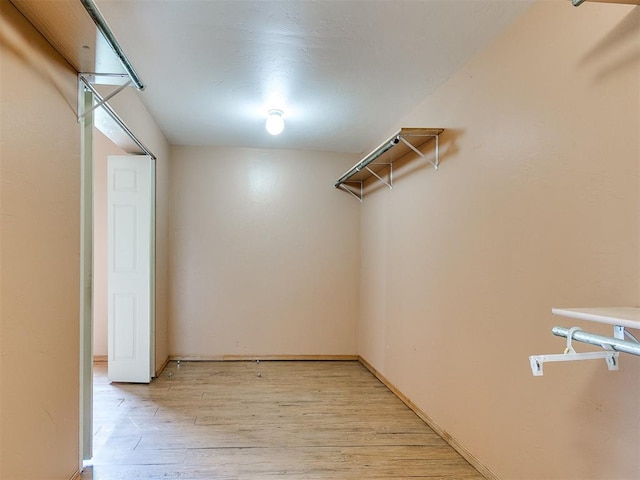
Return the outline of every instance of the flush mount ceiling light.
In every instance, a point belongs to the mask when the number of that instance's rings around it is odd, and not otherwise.
[[[277,109],[269,110],[267,119],[266,124],[266,131],[272,135],[277,135],[281,133],[284,129],[284,121],[282,117],[283,112]]]

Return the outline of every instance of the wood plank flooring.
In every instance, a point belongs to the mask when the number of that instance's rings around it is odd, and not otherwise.
[[[106,378],[106,366],[96,366],[94,389],[94,460],[83,472],[81,480],[182,479],[196,480],[392,479],[411,478],[481,480],[482,476],[359,363],[354,361],[270,362],[171,362],[160,377],[149,385],[109,384]]]

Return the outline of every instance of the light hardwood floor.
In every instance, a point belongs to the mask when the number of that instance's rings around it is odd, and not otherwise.
[[[86,468],[81,478],[87,480],[182,479],[222,480],[293,479],[388,479],[412,478],[482,480],[482,476],[358,362],[352,361],[268,362],[171,362],[160,377],[148,385],[108,384],[105,365],[96,366],[94,398],[94,466]]]

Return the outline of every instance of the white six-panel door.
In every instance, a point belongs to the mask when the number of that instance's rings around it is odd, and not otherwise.
[[[150,382],[152,367],[152,315],[151,274],[153,193],[152,184],[152,161],[149,156],[108,156],[108,359],[108,377],[110,381],[144,383]]]

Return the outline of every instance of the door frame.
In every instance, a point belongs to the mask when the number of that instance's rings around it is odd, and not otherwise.
[[[155,320],[156,230],[156,156],[142,143],[89,82],[81,72],[78,76],[78,120],[80,127],[81,144],[80,159],[81,167],[80,190],[80,278],[79,341],[80,345],[79,366],[79,421],[78,438],[79,472],[84,469],[85,460],[90,460],[93,456],[93,302],[94,295],[93,268],[93,223],[94,217],[93,198],[94,166],[93,138],[95,123],[94,113],[96,101],[100,102],[100,106],[122,130],[143,152],[151,157],[153,181],[152,196],[151,273],[151,344],[150,377],[155,378],[155,357],[156,335]]]
[[[80,257],[80,351],[79,408],[80,412],[79,435],[79,467],[82,472],[84,460],[90,460],[93,456],[93,215],[93,138],[94,116],[92,111],[80,117],[79,121],[81,128],[81,182]],[[93,104],[93,93],[79,85],[78,92],[80,109],[87,113]]]

